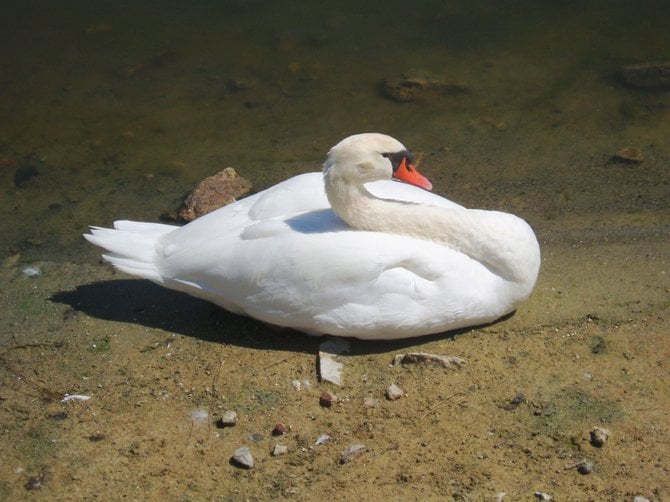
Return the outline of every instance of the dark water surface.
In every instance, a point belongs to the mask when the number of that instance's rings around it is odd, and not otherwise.
[[[621,85],[614,76],[621,64],[670,60],[670,4],[663,2],[416,2],[274,2],[240,0],[219,2],[8,2],[1,21],[0,100],[0,170],[2,254],[21,253],[23,260],[90,260],[94,254],[79,237],[89,223],[107,224],[118,218],[156,220],[161,213],[173,209],[198,180],[231,164],[259,189],[302,171],[318,170],[327,148],[349,133],[375,130],[394,134],[412,150],[427,153],[424,168],[439,192],[468,205],[517,210],[539,229],[557,224],[548,221],[565,213],[668,212],[666,168],[628,169],[605,165],[612,152],[629,145],[644,149],[649,159],[664,163],[668,156],[668,93],[632,90]],[[421,102],[396,103],[379,94],[379,83],[414,68],[470,87],[466,94],[436,96]]]

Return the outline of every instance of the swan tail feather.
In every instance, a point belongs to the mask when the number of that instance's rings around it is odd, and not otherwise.
[[[164,278],[158,265],[159,257],[158,248],[162,236],[174,230],[176,227],[169,225],[127,221],[115,221],[113,229],[92,226],[89,233],[83,236],[91,243],[108,251],[102,255],[103,259],[121,271],[159,283],[164,283]]]

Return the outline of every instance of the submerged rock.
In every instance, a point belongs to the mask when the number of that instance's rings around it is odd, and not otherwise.
[[[435,76],[429,72],[418,70],[411,70],[397,77],[387,79],[382,82],[380,89],[383,96],[398,102],[409,102],[423,100],[433,98],[445,94],[452,94],[463,93],[469,91],[469,84],[461,83],[449,82]]]
[[[644,153],[640,150],[636,148],[632,147],[626,147],[616,152],[612,157],[612,161],[633,164],[638,164],[642,163],[645,159]]]
[[[18,188],[25,186],[30,180],[39,175],[39,171],[37,167],[31,164],[23,164],[18,167],[15,172],[14,177],[14,185]]]
[[[670,89],[670,62],[663,62],[661,63],[648,63],[632,65],[622,67],[619,73],[619,77],[624,84],[630,87],[641,89]]]

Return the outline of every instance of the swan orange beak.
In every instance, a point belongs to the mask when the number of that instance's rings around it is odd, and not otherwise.
[[[428,190],[432,190],[432,184],[428,179],[418,172],[418,170],[405,158],[403,158],[398,167],[393,174],[394,177],[408,183]]]

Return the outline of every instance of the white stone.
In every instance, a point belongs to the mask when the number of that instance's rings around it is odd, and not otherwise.
[[[315,443],[315,445],[322,445],[327,443],[331,441],[332,437],[327,434],[321,434],[317,439]]]
[[[220,422],[222,426],[229,427],[236,425],[238,421],[238,418],[236,412],[232,411],[225,411],[221,417]]]
[[[348,340],[339,338],[330,338],[320,344],[319,349],[319,373],[322,381],[327,381],[337,385],[342,385],[342,374],[343,364],[339,361],[339,357],[350,350],[350,343]]]
[[[239,447],[234,453],[232,458],[235,464],[246,469],[250,469],[254,467],[254,461],[250,451],[248,447]]]
[[[405,395],[405,393],[395,384],[391,384],[386,390],[386,395],[389,400],[396,400]]]
[[[341,454],[340,459],[340,463],[345,464],[349,462],[353,459],[359,456],[367,450],[366,446],[362,444],[355,444],[350,446],[345,450]]]

